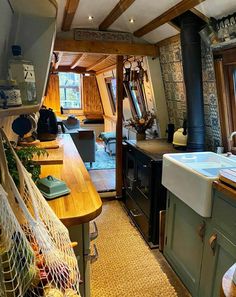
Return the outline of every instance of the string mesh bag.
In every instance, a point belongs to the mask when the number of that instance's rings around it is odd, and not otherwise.
[[[72,247],[67,228],[63,225],[52,210],[31,178],[31,176],[22,164],[2,129],[0,129],[1,139],[10,149],[16,163],[20,181],[17,187],[8,171],[5,169],[8,182],[8,186],[16,199],[19,209],[17,216],[20,217],[21,226],[34,252],[36,260],[36,266],[38,273],[38,281],[34,281],[33,286],[30,287],[23,296],[28,297],[79,297],[79,282],[80,278],[77,260]]]
[[[10,296],[17,297],[23,296],[26,292],[33,284],[37,277],[38,273],[36,265],[34,252],[27,239],[18,221],[15,216],[9,203],[7,195],[1,184],[0,187],[0,256],[0,297],[6,297]]]

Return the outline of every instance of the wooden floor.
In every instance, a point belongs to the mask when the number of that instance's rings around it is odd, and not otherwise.
[[[98,192],[103,192],[114,191],[115,189],[115,169],[107,169],[105,170],[90,170],[89,173],[94,184]]]

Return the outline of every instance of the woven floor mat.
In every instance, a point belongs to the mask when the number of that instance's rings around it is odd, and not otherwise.
[[[148,247],[135,227],[132,226],[126,214],[118,201],[110,201],[103,204],[103,213],[95,220],[98,226],[99,234],[96,243],[99,254],[98,260],[92,264],[91,271],[91,285],[92,297],[168,297],[172,297],[177,296],[176,291],[170,283],[166,275],[162,270],[157,260]]]

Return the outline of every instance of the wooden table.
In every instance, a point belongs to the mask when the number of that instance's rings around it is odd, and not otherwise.
[[[63,164],[49,165],[41,165],[41,177],[45,177],[51,175],[64,181],[72,192],[68,195],[55,199],[48,202],[60,220],[67,226],[77,225],[91,221],[101,213],[102,207],[102,202],[93,184],[82,160],[69,134],[65,134],[58,136],[59,146],[63,146],[64,154]]]

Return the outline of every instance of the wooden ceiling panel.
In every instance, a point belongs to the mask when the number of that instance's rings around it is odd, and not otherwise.
[[[75,59],[76,59],[78,55],[77,53],[73,53],[63,52],[63,56],[62,57],[59,65],[68,66],[72,64]]]
[[[118,56],[114,55],[104,55],[103,59],[102,59],[96,64],[86,69],[88,70],[92,70],[96,71],[96,72],[109,67],[112,65],[116,64],[116,57]]]
[[[80,64],[81,67],[85,67],[85,68],[89,67],[89,66],[94,64],[98,62],[103,56],[104,55],[98,54],[87,54],[86,60],[85,58]]]

